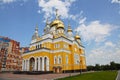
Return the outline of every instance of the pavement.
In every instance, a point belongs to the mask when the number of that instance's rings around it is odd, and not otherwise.
[[[34,75],[20,74],[6,73],[0,73],[0,80],[54,80],[54,79],[66,77],[80,74],[81,73],[69,73],[55,74],[46,74]]]
[[[120,71],[119,69],[118,74],[116,80],[120,80]]]

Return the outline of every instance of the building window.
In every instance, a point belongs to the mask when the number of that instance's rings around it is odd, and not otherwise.
[[[62,63],[62,59],[60,55],[58,58],[58,64],[61,64]]]
[[[74,62],[75,64],[79,64],[80,63],[80,59],[78,54],[74,54]]]
[[[59,59],[59,64],[61,64],[61,56]]]
[[[76,51],[77,51],[76,47],[75,50]]]
[[[36,44],[36,48],[37,50],[37,46]]]
[[[66,54],[66,64],[68,64],[68,56]]]
[[[66,44],[64,44],[64,48],[68,48],[68,45]]]
[[[56,45],[53,47],[58,48],[60,47],[60,44],[54,44]]]
[[[54,56],[54,64],[57,64],[57,58],[58,57]]]
[[[41,43],[40,46],[39,44],[40,48],[42,47]]]

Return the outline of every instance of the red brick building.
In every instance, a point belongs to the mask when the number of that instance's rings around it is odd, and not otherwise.
[[[22,58],[19,48],[20,50],[20,43],[7,37],[4,37],[0,36],[0,71],[12,71],[21,70],[22,68],[21,64],[22,66]]]

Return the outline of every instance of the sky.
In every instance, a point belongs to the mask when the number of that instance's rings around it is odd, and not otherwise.
[[[35,29],[35,28],[37,24],[39,29],[39,33],[40,37],[43,33],[43,30],[45,26],[46,19],[48,18],[49,22],[55,19],[55,9],[57,9],[61,19],[64,23],[65,24],[65,28],[67,28],[69,20],[74,33],[78,32],[81,38],[82,43],[85,48],[86,61],[87,65],[104,64],[108,64],[112,61],[117,62],[115,63],[120,63],[120,0],[0,0],[0,36],[5,36],[20,42],[21,47],[24,47],[29,46],[31,39]]]

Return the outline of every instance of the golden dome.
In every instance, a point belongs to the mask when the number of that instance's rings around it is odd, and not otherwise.
[[[80,39],[80,37],[81,36],[77,35],[76,34],[75,39]]]
[[[55,20],[51,22],[50,27],[52,27],[54,25],[60,24],[64,25],[62,21],[58,19],[55,19]]]
[[[68,29],[67,32],[72,32],[72,29]]]
[[[64,28],[64,24],[59,23],[57,26],[57,28]]]
[[[67,32],[72,32],[71,26],[69,24]]]

